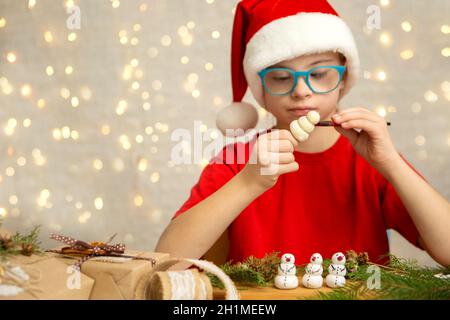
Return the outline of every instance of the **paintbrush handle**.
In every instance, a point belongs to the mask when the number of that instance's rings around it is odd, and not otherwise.
[[[318,126],[327,127],[332,126],[341,126],[338,124],[333,123],[335,122],[329,121],[318,121],[320,122],[315,125]],[[391,123],[389,122],[386,123],[388,124],[386,125],[391,126]]]

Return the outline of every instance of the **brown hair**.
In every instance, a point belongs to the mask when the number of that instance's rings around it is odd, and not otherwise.
[[[344,66],[346,66],[345,65],[347,61],[346,57],[341,53],[339,52],[337,52],[339,56],[340,64]],[[340,92],[338,103],[336,107],[336,111],[340,112],[340,108],[339,103],[342,97]],[[347,79],[348,70],[346,69],[343,76],[343,81],[345,82]]]

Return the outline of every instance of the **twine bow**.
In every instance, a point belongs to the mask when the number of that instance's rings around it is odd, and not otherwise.
[[[156,260],[152,258],[124,255],[125,251],[125,245],[121,243],[112,245],[109,244],[116,235],[113,235],[108,242],[93,242],[89,243],[65,236],[57,234],[51,234],[50,239],[62,242],[70,246],[69,247],[65,247],[60,250],[47,250],[47,252],[51,252],[73,256],[81,256],[81,258],[73,265],[79,269],[81,269],[82,264],[92,258],[100,256],[121,257],[142,260],[147,260],[151,262],[153,267],[156,263]]]

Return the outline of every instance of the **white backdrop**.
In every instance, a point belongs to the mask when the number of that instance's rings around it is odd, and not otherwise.
[[[231,99],[230,74],[230,37],[236,0],[82,0],[72,1],[50,0],[0,0],[0,215],[8,229],[25,231],[37,224],[42,224],[42,239],[45,246],[55,245],[45,237],[55,231],[87,240],[105,240],[117,231],[117,239],[134,248],[151,250],[173,214],[187,198],[191,187],[196,182],[204,164],[176,165],[169,160],[174,143],[170,138],[174,129],[183,128],[193,131],[195,121],[202,121],[202,132],[215,127],[215,116]],[[449,22],[450,2],[446,0],[418,1],[403,0],[379,1],[356,1],[332,0],[333,4],[353,30],[360,52],[362,65],[361,80],[343,102],[344,107],[361,106],[375,110],[393,123],[390,130],[396,146],[439,192],[449,199],[450,104],[450,29]],[[375,4],[381,13],[380,29],[367,29],[368,8]],[[80,29],[69,29],[66,21],[76,22],[76,10],[68,14],[67,9],[80,9]],[[270,126],[274,120],[260,108],[260,127]],[[396,253],[407,254],[400,243]],[[411,255],[424,257],[415,251]],[[255,102],[248,94],[247,101]]]

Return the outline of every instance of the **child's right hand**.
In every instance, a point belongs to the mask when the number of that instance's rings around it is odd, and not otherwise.
[[[264,191],[267,190],[275,185],[280,175],[299,170],[299,165],[295,160],[294,153],[294,147],[298,145],[298,142],[288,130],[274,130],[269,133],[259,136],[254,146],[248,162],[241,172],[247,183],[251,184],[255,184]]]

